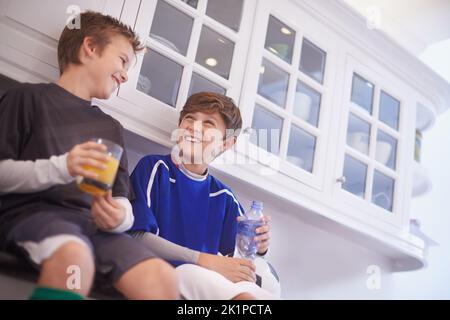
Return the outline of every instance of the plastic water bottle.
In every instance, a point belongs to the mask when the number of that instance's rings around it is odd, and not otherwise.
[[[253,201],[250,210],[246,212],[242,220],[238,224],[238,228],[237,232],[236,241],[237,252],[240,257],[253,260],[255,258],[257,250],[257,242],[253,240],[256,235],[256,229],[263,225],[263,203],[258,201]]]

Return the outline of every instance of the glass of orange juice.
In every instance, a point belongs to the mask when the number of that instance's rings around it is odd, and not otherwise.
[[[83,166],[84,169],[90,171],[94,172],[98,174],[98,179],[93,179],[84,177],[80,177],[77,181],[79,189],[90,194],[95,195],[103,195],[107,193],[107,191],[111,189],[114,183],[116,175],[119,166],[121,155],[122,157],[123,149],[120,145],[106,139],[100,138],[95,138],[90,140],[104,145],[107,147],[107,151],[106,151],[108,159],[105,164],[106,168],[103,170],[93,167],[87,165]]]

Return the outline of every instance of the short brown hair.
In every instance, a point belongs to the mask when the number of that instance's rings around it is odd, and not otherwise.
[[[67,25],[63,30],[58,43],[58,62],[61,75],[70,63],[76,64],[80,64],[79,55],[79,50],[83,42],[86,37],[91,37],[96,45],[99,47],[100,53],[110,42],[110,37],[114,35],[120,35],[125,37],[130,43],[135,53],[141,51],[144,47],[133,30],[128,26],[119,21],[119,20],[108,15],[104,15],[100,13],[91,11],[87,11],[79,15],[80,23],[80,28],[69,28]]]
[[[237,107],[232,99],[224,95],[212,92],[199,92],[190,96],[186,102],[180,114],[179,123],[180,124],[184,117],[189,113],[201,112],[211,114],[215,112],[219,112],[225,123],[227,129],[232,129],[235,131],[234,135],[237,136],[242,126],[242,120],[239,108]]]

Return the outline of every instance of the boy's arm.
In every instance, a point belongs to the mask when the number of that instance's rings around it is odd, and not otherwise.
[[[154,253],[157,257],[170,261],[181,261],[198,265],[217,272],[221,274],[233,282],[246,281],[250,281],[254,282],[255,278],[254,274],[255,268],[254,264],[250,260],[232,258],[204,253],[181,246],[149,232],[141,231],[133,231],[129,233],[140,241]]]
[[[6,160],[0,161],[0,194],[9,193],[13,192],[18,193],[39,192],[57,184],[64,184],[72,182],[75,178],[70,175],[67,168],[67,154],[59,156],[53,156],[47,160],[43,159],[34,161],[22,161]],[[115,233],[121,233],[130,229],[134,222],[134,218],[131,205],[128,199],[124,197],[112,197],[123,210],[123,217],[118,225],[104,231]]]
[[[7,159],[0,161],[0,194],[13,192],[16,193],[25,193],[41,191],[58,184],[65,184],[73,181],[75,176],[80,175],[87,178],[96,179],[95,172],[88,171],[83,168],[84,164],[102,169],[104,165],[102,162],[106,161],[106,156],[102,153],[105,147],[94,142],[90,141],[75,146],[67,153],[63,155],[50,157],[50,159],[40,159],[33,161],[27,161]]]
[[[197,264],[199,260],[200,252],[186,247],[181,246],[163,238],[156,235],[150,232],[140,231],[133,231],[129,234],[139,240],[144,244],[157,256],[165,260],[169,260],[182,261],[188,263]]]
[[[58,184],[66,184],[72,182],[75,178],[70,175],[67,166],[67,154],[57,156],[53,156],[49,159],[41,159],[34,161],[22,161],[9,159],[0,161],[0,194],[9,193],[25,193],[41,191]]]

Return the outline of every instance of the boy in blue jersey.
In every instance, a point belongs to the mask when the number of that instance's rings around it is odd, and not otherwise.
[[[180,292],[186,299],[234,299],[275,298],[255,284],[255,268],[252,262],[245,259],[225,257],[234,253],[238,218],[244,211],[231,190],[224,184],[208,172],[208,164],[219,155],[234,145],[242,125],[240,111],[230,98],[216,93],[203,92],[192,95],[187,101],[180,115],[176,137],[177,143],[171,155],[149,155],[140,160],[131,176],[135,197],[132,203],[135,219],[131,234],[149,246],[153,252],[176,265],[182,263],[176,269],[180,283]],[[264,225],[257,229],[258,254],[263,255],[267,252],[269,244],[269,217],[263,217]]]

